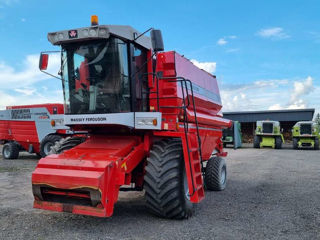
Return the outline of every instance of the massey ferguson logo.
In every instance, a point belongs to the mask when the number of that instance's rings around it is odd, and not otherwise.
[[[67,32],[69,33],[68,34],[70,39],[77,38],[78,36],[77,30],[71,30]]]
[[[88,117],[86,118],[72,118],[70,119],[72,123],[73,122],[102,122],[107,121],[107,118],[105,117]]]

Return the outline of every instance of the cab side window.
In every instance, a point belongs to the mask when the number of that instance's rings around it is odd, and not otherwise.
[[[136,86],[135,85],[136,99],[136,111],[147,111],[148,84],[147,79],[147,62],[146,64],[147,58],[147,52],[145,49],[139,48],[135,45],[134,50],[133,61],[135,74],[134,75]]]

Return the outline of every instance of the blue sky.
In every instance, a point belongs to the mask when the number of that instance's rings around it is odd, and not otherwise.
[[[320,4],[318,0],[299,1],[295,0],[287,1],[239,1],[235,0],[215,1],[157,1],[159,5],[154,1],[80,1],[0,0],[0,109],[7,105],[29,103],[62,101],[61,83],[57,80],[49,78],[37,70],[39,52],[46,50],[59,50],[47,41],[47,32],[82,27],[90,25],[90,16],[94,14],[99,15],[99,24],[121,24],[130,25],[141,31],[154,27],[162,30],[166,50],[175,50],[211,72],[217,75],[225,111],[257,110],[313,107],[320,112]]]

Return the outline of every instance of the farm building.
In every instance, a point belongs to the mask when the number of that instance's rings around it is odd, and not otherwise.
[[[283,129],[283,135],[286,140],[291,140],[291,130],[294,124],[299,121],[312,121],[315,109],[312,108],[308,109],[273,110],[257,111],[251,111],[229,112],[224,112],[223,117],[235,121],[239,121],[241,124],[241,129],[244,142],[252,142],[253,137],[256,125],[256,121],[261,120],[272,120],[279,121],[282,129]]]

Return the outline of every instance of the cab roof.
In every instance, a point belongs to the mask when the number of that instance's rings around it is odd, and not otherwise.
[[[107,39],[111,36],[119,37],[124,40],[132,41],[141,46],[147,49],[152,49],[151,39],[144,35],[137,38],[140,34],[137,30],[127,25],[97,25],[93,26],[80,28],[77,28],[48,33],[48,40],[54,45],[62,45],[67,43],[83,41],[99,39]]]

